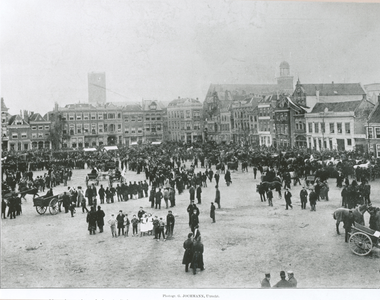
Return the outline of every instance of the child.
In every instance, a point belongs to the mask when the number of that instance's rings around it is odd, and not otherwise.
[[[125,233],[125,237],[127,237],[129,232],[130,221],[128,217],[128,214],[125,214],[124,221]]]
[[[108,222],[110,226],[112,235],[112,237],[116,237],[116,220],[114,216],[114,213],[113,215],[112,213],[111,218]]]
[[[135,236],[135,232],[137,237],[138,235],[138,225],[139,221],[136,217],[136,215],[133,215],[133,217],[131,221],[133,229],[133,235],[131,236]]]

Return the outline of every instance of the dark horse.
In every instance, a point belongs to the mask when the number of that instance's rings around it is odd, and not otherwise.
[[[26,187],[20,187],[20,189],[18,193],[22,194],[21,195],[21,198],[25,200],[26,200],[25,195],[29,194],[32,195],[33,195],[33,200],[36,196],[40,196],[38,194],[38,190],[37,188],[33,188],[29,189]]]

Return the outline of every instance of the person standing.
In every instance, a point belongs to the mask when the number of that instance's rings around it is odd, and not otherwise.
[[[257,167],[255,166],[253,167],[254,179],[256,179],[257,173]]]
[[[155,198],[155,187],[152,186],[152,189],[150,191],[149,201],[151,202],[151,208],[154,208]]]
[[[190,201],[194,201],[195,199],[195,189],[192,184],[189,189],[190,199]]]
[[[191,230],[194,234],[194,230],[195,228],[199,223],[199,218],[197,212],[197,210],[195,209],[193,209],[193,213],[191,217]]]
[[[216,209],[213,202],[211,202],[210,213],[210,218],[212,218],[213,222],[211,223],[215,223],[216,222],[215,219],[215,209]]]
[[[267,192],[268,206],[272,206],[273,208],[273,195],[272,188],[269,188]]]
[[[301,208],[302,209],[306,209],[306,205],[307,201],[308,193],[305,186],[303,186],[302,190],[300,192]]]
[[[191,228],[191,217],[193,213],[194,205],[195,207],[194,201],[191,201],[191,202],[187,208],[187,210],[189,217],[189,225]]]
[[[288,281],[292,289],[293,288],[297,288],[297,280],[295,279],[293,271],[288,271]]]
[[[117,222],[115,218],[114,219],[114,214],[112,214],[110,220],[109,219],[108,223],[110,226],[112,237],[117,237],[116,232],[116,224]]]
[[[280,274],[281,280],[274,285],[273,288],[291,288],[291,283],[290,283],[286,280],[286,276],[284,271],[281,271]]]
[[[160,224],[159,220],[157,216],[155,216],[155,218],[153,220],[153,232],[155,236],[154,239],[158,239],[159,228]]]
[[[196,190],[197,198],[197,202],[198,200],[197,204],[201,204],[201,198],[202,190],[201,185],[199,185]]]
[[[125,234],[125,235],[123,236],[128,237],[130,224],[130,221],[128,217],[128,214],[125,214],[124,220]]]
[[[167,230],[167,237],[169,238],[173,236],[175,222],[175,218],[173,214],[172,215],[172,211],[168,211],[168,214],[166,218]]]
[[[231,174],[229,170],[227,170],[224,177],[225,177],[225,181],[228,187],[232,182],[231,177]]]
[[[166,241],[165,234],[165,223],[163,219],[164,218],[160,218],[159,222],[159,226],[158,230],[159,232],[157,242],[160,238],[161,240],[161,234],[163,237],[164,241]]]
[[[188,272],[188,265],[191,263],[193,255],[192,250],[193,241],[192,238],[193,233],[189,233],[188,235],[188,239],[184,241],[183,246],[183,247],[185,250],[183,257],[182,264],[186,265],[185,266],[185,272]]]
[[[134,214],[132,220],[131,218],[132,228],[132,237],[134,236],[138,236],[138,229],[139,219],[135,217],[137,216],[135,215]]]
[[[349,233],[351,232],[352,226],[354,223],[354,216],[352,210],[349,210],[348,216],[343,214],[343,221],[345,232],[345,242],[348,243]]]
[[[96,212],[94,207],[91,207],[91,209],[87,214],[87,218],[88,228],[90,235],[95,234],[96,228],[96,223],[97,219]]]
[[[286,203],[286,209],[287,211],[289,206],[292,210],[293,207],[291,203],[292,203],[291,200],[292,194],[290,193],[288,188],[286,188],[285,191],[284,196]]]
[[[265,276],[265,277],[261,282],[261,288],[271,288],[270,279],[270,273],[266,273]]]
[[[318,197],[315,191],[314,190],[313,188],[309,195],[309,200],[311,208],[311,211],[316,211],[316,204]]]
[[[217,171],[214,176],[216,183],[216,185],[219,185],[220,176],[219,171]]]
[[[100,203],[103,204],[104,204],[104,201],[105,191],[103,187],[103,185],[101,185],[98,192],[100,199]]]
[[[201,271],[205,270],[204,265],[203,256],[204,250],[204,246],[200,238],[193,240],[192,250],[193,254],[192,262],[190,267],[193,269],[193,274],[196,275],[196,269],[200,267]]]
[[[218,209],[222,208],[221,207],[220,202],[221,202],[221,198],[220,191],[218,188],[218,186],[215,186],[216,190],[215,200],[214,202],[218,204]]]
[[[173,187],[172,186],[169,190],[169,199],[171,204],[170,207],[174,207],[175,205],[175,191]]]
[[[158,188],[160,189],[156,192],[155,197],[155,209],[159,208],[160,210],[161,208],[161,200],[163,197],[161,190],[161,188]]]
[[[97,209],[98,209],[96,213],[97,213],[97,225],[99,229],[100,234],[101,233],[103,232],[104,222],[105,213],[104,212],[101,208],[101,206],[98,206]]]
[[[122,210],[120,210],[118,216],[116,217],[117,223],[118,232],[118,236],[120,236],[120,233],[121,231],[123,236],[124,234],[124,213],[123,215]]]
[[[169,189],[168,187],[164,189],[163,193],[163,197],[166,205],[166,209],[168,209],[169,193]]]
[[[2,218],[6,219],[6,209],[7,205],[6,201],[2,198],[1,207],[1,214]]]
[[[71,203],[70,202],[70,195],[69,197],[68,192],[65,191],[62,198],[64,200],[62,200],[65,211],[65,213],[68,213],[69,212],[69,208]]]

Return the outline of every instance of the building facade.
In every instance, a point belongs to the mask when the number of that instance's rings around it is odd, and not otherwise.
[[[144,117],[144,129],[143,142],[163,142],[163,126],[164,112],[165,112],[163,104],[161,102],[154,100],[142,100],[142,109]]]
[[[3,97],[2,99],[1,97],[1,117],[2,121],[1,126],[1,131],[2,149],[4,150],[8,150],[9,133],[8,132],[8,124],[10,116],[9,112],[8,114],[9,108],[6,107]]]
[[[373,154],[376,158],[380,158],[380,95],[378,95],[378,100],[376,105],[374,109],[371,113],[368,120],[366,126],[365,124],[366,132],[366,136],[367,142],[366,151],[368,151]]]
[[[324,150],[326,149],[342,151],[347,150],[359,150],[363,151],[365,149],[366,139],[365,125],[367,125],[368,117],[375,105],[364,98],[364,100],[329,103],[317,103],[314,107],[311,113],[306,114],[307,132],[307,142],[308,148],[319,150]]]
[[[188,143],[201,142],[202,140],[202,136],[201,117],[203,106],[201,102],[197,99],[185,98],[179,98],[174,100],[168,104],[167,111],[168,137],[173,141],[180,141]]]

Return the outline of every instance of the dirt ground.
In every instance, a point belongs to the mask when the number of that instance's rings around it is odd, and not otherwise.
[[[172,209],[176,219],[173,239],[157,242],[150,236],[112,238],[109,226],[105,225],[105,232],[90,236],[87,230],[86,216],[79,207],[74,218],[64,213],[38,215],[33,205],[32,196],[28,195],[22,207],[24,213],[14,220],[2,220],[1,237],[1,288],[11,289],[34,288],[102,288],[173,289],[256,289],[260,287],[259,281],[264,277],[264,272],[270,272],[272,285],[278,282],[280,270],[293,270],[300,288],[380,288],[380,261],[378,250],[372,255],[361,257],[354,255],[344,241],[344,234],[338,236],[335,231],[335,222],[331,214],[341,204],[340,189],[336,188],[335,180],[330,180],[330,201],[317,202],[317,211],[301,210],[299,196],[300,186],[292,187],[294,209],[285,211],[285,201],[275,194],[274,207],[268,207],[266,202],[262,203],[255,188],[260,179],[253,180],[252,167],[249,173],[238,172],[232,173],[233,184],[227,188],[223,180],[220,184],[222,209],[216,211],[216,223],[212,223],[209,216],[210,204],[215,198],[215,182],[208,182],[208,187],[203,189],[200,211],[200,229],[205,249],[204,258],[206,270],[194,276],[191,272],[185,273],[182,263],[183,243],[190,231],[186,209],[189,203],[189,194],[187,190],[181,195],[176,195],[176,206]],[[164,218],[168,209],[151,209],[147,198],[101,205],[108,221],[112,212],[116,215],[120,209],[131,216],[136,213],[141,205],[147,211]],[[74,170],[73,178],[67,185],[84,186],[84,179],[89,170]],[[380,183],[371,181],[372,189],[371,199],[374,206],[380,206]],[[127,172],[128,181],[143,180],[145,175]],[[68,188],[61,185],[53,190],[55,195]],[[369,216],[366,212],[365,219],[367,225]],[[35,171],[34,176],[44,173]],[[345,233],[341,223],[340,230]]]

